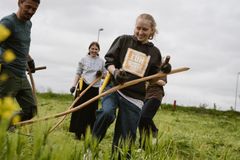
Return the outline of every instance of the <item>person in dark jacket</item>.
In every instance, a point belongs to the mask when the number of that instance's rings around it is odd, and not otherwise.
[[[159,72],[159,63],[162,59],[160,51],[150,40],[152,40],[156,32],[156,24],[154,18],[149,14],[144,13],[137,17],[134,31],[134,35],[123,35],[116,38],[105,56],[105,66],[106,68],[112,76],[110,83],[107,85],[106,90],[112,87],[125,82],[140,78],[144,76],[148,76]],[[102,98],[102,108],[97,111],[97,117],[93,129],[93,136],[96,137],[99,142],[103,139],[110,124],[117,118],[114,132],[113,143],[113,151],[116,151],[118,147],[121,147],[122,142],[128,139],[130,142],[129,148],[136,138],[136,132],[140,118],[143,102],[145,95],[145,82],[142,82],[117,91],[117,92],[107,95]],[[116,117],[116,110],[118,107],[118,114]],[[128,70],[127,66],[132,66],[130,69]],[[140,67],[141,73],[138,73]],[[125,68],[123,64],[129,64],[125,66]]]

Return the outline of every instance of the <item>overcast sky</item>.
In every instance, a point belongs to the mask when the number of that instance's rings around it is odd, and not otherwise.
[[[123,34],[132,34],[137,16],[142,13],[149,13],[153,15],[157,24],[158,33],[152,42],[160,49],[163,56],[170,55],[173,68],[184,67],[191,67],[190,71],[168,76],[168,85],[165,87],[166,95],[163,101],[165,103],[172,103],[175,99],[179,105],[192,106],[198,106],[202,104],[213,107],[214,102],[218,109],[225,110],[230,109],[231,105],[234,109],[237,75],[240,70],[239,63],[240,65],[240,19],[239,0],[129,0],[41,0],[40,6],[33,19],[31,54],[34,59],[37,66],[47,66],[47,69],[37,72],[34,76],[37,90],[42,91],[46,91],[50,89],[55,92],[68,93],[73,82],[78,62],[87,53],[90,42],[97,40],[99,28],[105,28],[100,33],[99,41],[101,46],[100,56],[103,57],[116,37]],[[17,0],[0,0],[0,14],[1,18],[12,13],[17,11]],[[240,110],[240,89],[238,89],[237,110]]]

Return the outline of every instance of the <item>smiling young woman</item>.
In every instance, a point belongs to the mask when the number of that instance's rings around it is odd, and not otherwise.
[[[150,41],[154,36],[156,32],[156,24],[154,18],[149,14],[144,13],[137,17],[135,26],[134,31],[134,35],[122,35],[116,38],[108,51],[105,56],[105,66],[109,72],[112,76],[111,80],[107,86],[106,85],[106,90],[123,83],[140,78],[142,76],[148,76],[159,72],[159,64],[162,58],[159,49]],[[117,119],[116,121],[113,142],[113,147],[114,151],[120,150],[116,148],[122,147],[121,143],[128,138],[130,141],[129,149],[131,148],[131,144],[136,140],[136,132],[140,118],[145,94],[145,82],[139,83],[117,91],[117,92],[107,95],[102,98],[102,108],[97,111],[97,118],[93,128],[93,136],[97,138],[100,142],[103,138],[109,126],[114,122],[115,118]],[[141,67],[141,62],[147,62],[146,67],[143,67],[144,69],[143,73],[139,74],[134,74],[131,70],[136,70],[136,66],[127,64],[134,64],[135,62]],[[123,65],[124,63],[128,67],[128,71],[124,70]],[[115,114],[118,107],[118,115]],[[134,58],[131,56],[134,55]],[[130,57],[129,59],[126,57]],[[144,60],[149,59],[146,61]]]
[[[95,80],[100,76],[105,73],[104,61],[103,59],[99,57],[100,46],[98,42],[91,42],[88,48],[88,54],[80,60],[72,87],[70,88],[70,92],[73,93],[75,92],[75,98],[77,98],[79,94],[83,91]],[[94,101],[94,102],[90,104],[86,107],[77,111],[77,112],[72,113],[69,131],[75,133],[76,138],[79,139],[84,138],[88,127],[92,130],[96,117],[96,113],[95,113],[98,108],[98,101]],[[81,104],[98,95],[98,93],[100,85],[100,81],[98,81],[89,89],[84,94],[74,105],[73,107],[75,107]]]

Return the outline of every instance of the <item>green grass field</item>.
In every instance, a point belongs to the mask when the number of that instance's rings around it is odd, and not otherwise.
[[[145,151],[138,149],[139,144],[137,139],[135,146],[132,149],[132,159],[142,160],[147,159],[153,160],[160,159],[203,159],[236,160],[240,159],[240,113],[232,111],[219,111],[211,109],[188,107],[182,107],[178,106],[174,112],[171,105],[164,104],[158,112],[154,119],[159,129],[159,133],[157,143],[153,145],[150,142]],[[0,143],[0,160],[6,160],[62,160],[95,159],[110,159],[111,153],[111,146],[114,124],[111,125],[104,139],[98,146],[92,142],[90,134],[85,140],[76,140],[73,134],[68,132],[68,129],[70,116],[67,116],[66,120],[57,128],[53,132],[48,133],[49,128],[55,124],[59,119],[53,119],[36,123],[19,128],[13,133],[5,131],[5,125],[1,122]],[[55,94],[50,92],[38,94],[39,116],[34,118],[42,117],[65,111],[73,101],[73,97],[69,95]],[[126,148],[120,151],[123,155],[126,154]]]

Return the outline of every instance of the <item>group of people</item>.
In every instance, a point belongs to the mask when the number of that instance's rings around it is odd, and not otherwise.
[[[164,95],[164,91],[163,87],[167,82],[166,77],[156,80],[152,80],[147,83],[143,82],[122,89],[102,97],[101,102],[101,106],[98,110],[98,101],[93,102],[86,107],[75,112],[72,115],[70,123],[70,132],[74,132],[78,139],[85,136],[87,129],[89,128],[93,136],[100,142],[104,137],[109,127],[114,121],[116,119],[113,141],[113,150],[123,142],[124,140],[129,139],[131,143],[135,141],[137,128],[139,128],[140,136],[140,144],[144,147],[147,139],[151,133],[155,137],[157,136],[158,130],[153,121],[153,118],[161,104],[162,99]],[[105,69],[111,74],[111,78],[106,87],[105,91],[115,86],[141,77],[126,71],[122,67],[129,48],[133,49],[151,57],[144,72],[144,76],[148,76],[160,72],[169,73],[171,70],[171,65],[169,64],[162,65],[162,58],[159,49],[150,41],[154,36],[156,32],[156,24],[154,18],[149,14],[142,14],[137,17],[134,31],[134,35],[123,35],[116,38],[105,56],[105,63],[98,55],[100,48],[98,42],[92,42],[89,47],[89,52],[79,63],[75,79],[70,91],[72,94],[79,85],[78,81],[82,78],[85,89],[96,78],[99,71],[104,74],[106,74]],[[75,106],[77,106],[97,95],[99,90],[100,85],[99,83],[90,88],[78,101]],[[82,92],[80,91],[74,96],[77,97]],[[118,108],[118,113],[116,116],[116,111]]]
[[[163,86],[167,83],[166,76],[163,79],[151,80],[146,83],[142,82],[116,91],[116,92],[106,95],[101,98],[101,107],[98,107],[99,103],[98,100],[77,111],[72,113],[69,130],[70,132],[74,132],[78,140],[85,136],[87,129],[89,128],[93,136],[100,142],[104,137],[110,125],[116,120],[113,139],[113,152],[118,147],[126,140],[130,140],[130,144],[133,144],[136,139],[137,128],[139,128],[140,134],[140,140],[143,147],[146,140],[150,135],[157,136],[158,130],[153,121],[153,118],[161,104],[162,99],[164,95],[164,91]],[[97,42],[93,42],[89,45],[88,52],[79,62],[75,78],[70,91],[72,93],[76,92],[75,98],[97,78],[100,76],[104,77],[107,73],[111,74],[111,78],[105,88],[107,90],[113,87],[126,82],[161,72],[168,73],[171,71],[171,65],[168,63],[162,65],[162,57],[160,51],[151,41],[157,32],[156,23],[153,17],[149,14],[144,13],[139,15],[136,20],[134,31],[134,35],[121,35],[114,40],[110,48],[104,57],[105,61],[99,57],[100,46]],[[40,0],[19,0],[18,3],[19,8],[17,12],[5,17],[0,21],[0,25],[3,25],[10,30],[11,34],[8,38],[0,43],[0,51],[1,73],[8,73],[8,81],[0,81],[0,98],[7,96],[14,96],[22,109],[19,113],[22,121],[30,119],[36,114],[36,106],[30,84],[27,79],[26,72],[28,66],[33,72],[35,67],[33,59],[29,55],[31,24],[30,20],[36,11],[40,3]],[[137,74],[134,72],[124,70],[124,64],[126,64],[127,54],[134,54],[140,57],[146,57],[143,64],[142,75]],[[77,102],[74,107],[85,102],[99,94],[100,81],[92,86]],[[16,56],[15,60],[9,63],[3,61],[2,56],[7,49],[12,49]],[[78,83],[81,79],[82,84]]]

